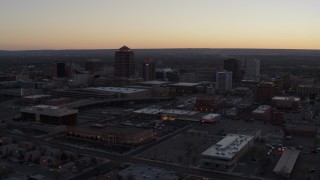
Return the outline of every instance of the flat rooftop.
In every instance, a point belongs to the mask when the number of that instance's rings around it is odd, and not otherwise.
[[[148,91],[148,89],[129,88],[123,87],[91,87],[89,88],[85,88],[85,90],[96,92],[104,92],[119,93],[128,94],[135,93],[139,92]]]
[[[230,160],[243,148],[254,138],[253,136],[236,134],[229,134],[217,143],[212,146],[206,150],[200,155],[205,156],[207,156],[214,157],[218,159],[223,159]]]
[[[166,109],[168,110],[164,110],[163,113],[166,114],[182,115],[194,115],[198,113],[197,111],[189,111],[185,110],[173,109]]]
[[[154,115],[158,114],[166,110],[163,109],[153,108],[142,108],[144,109],[140,109],[132,112],[136,113],[147,114]]]
[[[178,180],[179,178],[176,174],[165,169],[157,167],[144,165],[133,165],[125,169],[120,172],[119,173],[120,176],[124,177],[128,177],[129,175],[133,175],[134,178],[137,179],[160,180]]]
[[[260,105],[258,108],[253,111],[253,113],[257,113],[261,114],[266,112],[267,111],[272,107],[268,105]]]
[[[202,117],[202,119],[207,120],[211,120],[215,118],[220,117],[220,114],[211,113],[209,114],[208,114]]]
[[[277,174],[283,174],[290,175],[297,159],[300,151],[299,150],[287,149],[286,149],[279,160],[273,171]]]
[[[122,134],[131,135],[135,135],[135,134],[143,132],[150,129],[139,128],[133,127],[120,127],[110,126],[105,124],[99,123],[90,123],[90,122],[88,123],[80,124],[76,126],[72,127],[76,129],[78,129],[76,128],[90,130],[92,131],[105,133]]]
[[[144,108],[142,109],[141,109],[134,111],[135,113],[148,114],[153,114],[155,115],[160,113],[165,114],[182,115],[194,115],[198,113],[197,111],[191,111],[176,109],[168,109],[152,108]]]
[[[300,101],[300,98],[296,97],[292,97],[282,96],[276,96],[272,98],[272,100],[276,100],[289,101]]]
[[[35,99],[44,98],[51,97],[51,95],[38,94],[34,95],[25,96],[22,98],[31,99]]]
[[[159,81],[156,80],[152,81],[145,81],[140,83],[140,84],[147,85],[160,85],[167,84],[170,82],[164,81]]]
[[[285,128],[287,130],[300,131],[304,131],[315,132],[317,131],[317,127],[313,124],[310,123],[306,124],[304,122],[298,123],[300,122],[287,122]]]
[[[52,116],[60,117],[62,116],[74,114],[78,113],[78,110],[74,109],[63,108],[55,106],[45,105],[35,105],[37,106],[28,107],[20,109],[20,112],[36,114]]]
[[[199,85],[201,83],[192,83],[184,82],[180,82],[178,83],[171,84],[168,86],[181,87],[194,87]]]

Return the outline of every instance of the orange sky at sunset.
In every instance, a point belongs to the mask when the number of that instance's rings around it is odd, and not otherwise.
[[[91,1],[81,0],[70,0],[66,1],[60,0],[51,1],[35,0],[22,1],[14,0],[2,0],[0,4],[0,50],[54,49],[102,49],[117,48],[125,44],[135,49],[140,48],[269,48],[292,49],[320,49],[320,1],[316,0],[303,1],[297,0],[263,0],[259,1],[253,0],[226,0],[222,1],[214,0],[203,0],[199,1],[191,0],[172,0],[152,1],[142,0],[132,1],[100,0]]]

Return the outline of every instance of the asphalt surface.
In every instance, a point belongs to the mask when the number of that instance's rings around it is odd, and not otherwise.
[[[111,162],[105,164],[97,167],[89,171],[84,173],[85,175],[80,178],[85,179],[94,176],[98,173],[110,168],[115,162],[119,164],[124,163],[130,163],[143,164],[161,167],[166,169],[170,169],[176,172],[183,174],[190,174],[198,176],[207,177],[215,179],[228,180],[234,180],[255,179],[257,178],[245,177],[241,177],[235,174],[225,173],[223,172],[197,168],[191,167],[187,167],[175,164],[171,164],[162,162],[143,159],[136,158],[135,155],[145,151],[152,147],[173,137],[180,133],[188,130],[194,126],[188,126],[166,136],[148,144],[138,149],[133,152],[122,155],[105,152],[97,151],[90,149],[80,149],[77,147],[59,143],[52,141],[47,141],[27,135],[17,134],[5,131],[1,131],[0,134],[3,136],[10,136],[15,138],[29,141],[33,142],[37,144],[46,145],[51,147],[88,155],[106,159],[110,160]]]

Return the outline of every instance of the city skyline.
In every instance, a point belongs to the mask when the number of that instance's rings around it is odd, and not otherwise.
[[[82,0],[58,1],[47,1],[31,0],[27,2],[22,2],[15,0],[5,0],[0,2],[0,22],[2,26],[0,30],[1,37],[0,50],[66,49],[115,49],[125,44],[134,49],[153,48],[233,48],[290,49],[320,49],[320,13],[316,7],[320,7],[320,2],[313,0],[308,1],[288,0],[278,1],[274,0],[262,1],[247,0],[242,2],[236,0],[218,1],[204,0],[200,3],[196,1],[181,1],[177,0],[153,2],[143,0],[135,1],[97,1],[91,2]]]

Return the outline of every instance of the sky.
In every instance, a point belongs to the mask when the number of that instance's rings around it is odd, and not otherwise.
[[[61,49],[114,49],[126,45],[133,49],[148,48],[254,48],[289,49],[320,49],[320,0],[314,0],[125,0],[0,0],[0,49],[5,50]]]

